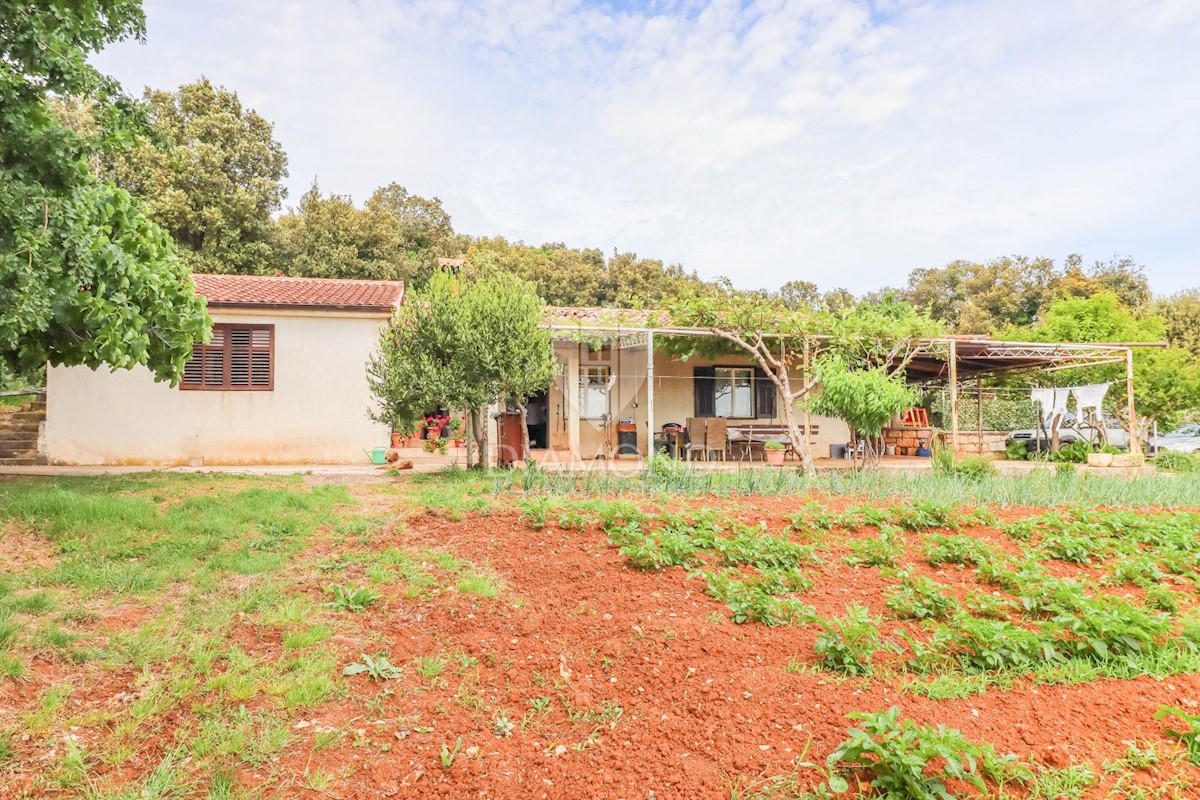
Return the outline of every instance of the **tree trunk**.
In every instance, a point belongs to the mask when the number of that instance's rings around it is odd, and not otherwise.
[[[782,399],[784,407],[784,417],[793,445],[793,449],[800,455],[802,470],[807,477],[814,477],[815,469],[811,453],[807,446],[795,413],[794,400],[789,390]]]
[[[474,437],[478,445],[478,460],[475,466],[481,469],[486,469],[490,462],[488,445],[485,428],[482,421],[483,413],[483,409],[477,408],[472,410],[470,415],[472,431]]]
[[[472,455],[474,451],[473,443],[474,437],[471,429],[470,416],[471,412],[469,410],[464,416],[464,426],[463,437],[466,447],[465,461],[468,466],[471,464]]]
[[[530,443],[527,422],[527,410],[525,402],[518,398],[517,405],[520,413],[521,423],[521,450],[518,455],[520,460],[528,467],[530,448]]]

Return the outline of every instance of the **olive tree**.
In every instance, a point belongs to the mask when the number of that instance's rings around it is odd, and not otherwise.
[[[368,380],[377,403],[371,415],[380,421],[411,420],[433,407],[461,408],[467,411],[468,462],[474,449],[478,452],[477,466],[487,466],[489,458],[484,416],[487,406],[501,398],[515,398],[523,410],[526,397],[551,383],[556,371],[549,329],[540,324],[543,304],[530,285],[510,275],[500,274],[471,282],[447,271],[436,271],[427,284],[407,297],[391,326],[381,333],[379,346],[368,365]]]

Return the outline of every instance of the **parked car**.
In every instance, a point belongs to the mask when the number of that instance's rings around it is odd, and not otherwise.
[[[1097,446],[1105,443],[1121,449],[1129,449],[1129,436],[1127,432],[1115,418],[1107,414],[1104,419],[1106,436],[1094,425],[1086,421],[1079,421],[1073,413],[1064,416],[1059,428],[1059,445],[1066,445],[1081,440]],[[1047,424],[1045,434],[1038,428],[1012,431],[1007,438],[1006,445],[1015,442],[1025,442],[1026,452],[1046,451],[1050,449],[1049,424]]]
[[[1152,441],[1155,450],[1171,451],[1200,454],[1200,425],[1186,425],[1174,431],[1154,437]]]

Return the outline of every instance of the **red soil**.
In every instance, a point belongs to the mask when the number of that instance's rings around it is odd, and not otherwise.
[[[732,783],[792,772],[797,759],[821,763],[846,736],[851,711],[878,711],[897,704],[908,719],[958,728],[969,738],[1028,761],[1058,767],[1088,761],[1101,781],[1086,797],[1103,798],[1112,784],[1099,765],[1123,756],[1129,741],[1151,742],[1162,752],[1180,752],[1152,716],[1161,705],[1193,707],[1200,696],[1200,674],[1060,686],[1019,683],[1011,690],[940,702],[900,693],[891,678],[844,679],[815,670],[814,626],[735,625],[725,604],[704,594],[704,582],[677,568],[647,574],[630,569],[601,531],[529,530],[514,511],[454,522],[433,514],[414,517],[403,532],[388,533],[371,547],[437,548],[496,571],[508,588],[498,601],[456,594],[406,600],[398,586],[368,611],[340,618],[332,644],[347,664],[363,653],[384,652],[405,671],[399,680],[375,683],[362,676],[347,678],[349,697],[290,714],[293,742],[275,762],[237,772],[240,783],[263,786],[267,796],[354,798],[491,798],[495,800],[614,798],[726,798]],[[28,711],[44,686],[78,675],[73,712],[131,702],[141,690],[133,670],[81,675],[74,666],[35,664],[29,683],[0,683],[0,711]],[[839,615],[854,600],[887,617],[884,580],[876,568],[851,568],[840,562],[844,544],[810,571],[816,585],[800,597],[824,616]],[[140,731],[147,746],[115,769],[123,780],[146,776],[157,764],[189,710],[177,707]],[[805,498],[702,499],[694,505],[718,505],[747,522],[763,519],[776,534]],[[995,590],[977,582],[973,571],[952,566],[935,569],[920,561],[923,534],[908,534],[906,565],[962,593]],[[260,658],[285,658],[279,633],[246,619],[233,631],[237,644]],[[452,661],[433,682],[417,676],[412,659],[433,654],[462,654],[465,665]],[[1147,787],[1178,776],[1200,787],[1200,768],[1170,765],[1137,777]],[[1056,574],[1096,582],[1101,570],[1047,562]],[[1021,547],[994,529],[966,531],[1012,554]],[[299,576],[321,601],[329,572]],[[364,583],[361,566],[350,566],[336,574],[343,583]],[[316,731],[342,732],[333,745],[312,750]],[[461,737],[462,749],[444,770],[438,753]],[[493,720],[502,713],[518,726],[507,736],[496,735]],[[816,784],[820,772],[801,768],[800,784]],[[1018,509],[1001,513],[1006,521],[1038,512]],[[332,779],[317,790],[305,786],[321,773]],[[107,732],[78,730],[83,745]],[[917,627],[887,619],[883,632]],[[538,698],[550,698],[548,711],[531,711]],[[1133,587],[1107,587],[1112,593],[1137,595]],[[246,705],[268,707],[258,697]]]
[[[470,710],[448,699],[460,679],[447,669],[447,689],[394,695],[380,713],[364,715],[361,699],[378,693],[381,685],[355,680],[354,697],[337,708],[321,708],[313,724],[358,728],[375,747],[337,748],[296,757],[289,766],[346,775],[330,792],[336,797],[641,798],[728,798],[730,782],[791,771],[797,758],[820,763],[846,736],[851,710],[875,711],[898,705],[913,720],[959,728],[972,740],[990,742],[1000,752],[1057,767],[1089,760],[1098,776],[1100,763],[1120,757],[1135,738],[1173,749],[1153,715],[1160,705],[1187,705],[1200,696],[1200,675],[1182,675],[1167,680],[1099,681],[1079,686],[1020,686],[966,699],[936,702],[899,693],[881,680],[841,679],[814,671],[791,675],[784,667],[793,657],[806,666],[815,664],[813,628],[734,625],[724,604],[703,594],[703,582],[676,568],[653,574],[630,570],[600,531],[528,530],[515,514],[505,513],[453,523],[431,515],[413,519],[407,533],[379,546],[426,544],[493,567],[525,603],[520,609],[498,602],[390,606],[390,611],[369,613],[369,621],[397,665],[431,652],[460,651],[480,660],[467,682],[491,711]],[[877,569],[852,569],[832,559],[817,571],[816,586],[802,597],[825,616],[841,613],[855,599],[883,614],[885,584]],[[528,728],[500,738],[490,728],[497,707],[517,722],[540,696],[552,697],[554,709]],[[908,539],[913,566],[949,585],[976,586],[972,572],[951,567],[935,570],[918,562],[920,533]],[[612,703],[624,711],[617,721],[596,725],[568,720],[563,702],[582,710]],[[754,499],[755,510],[777,530],[797,502]],[[461,736],[464,750],[447,770],[440,767],[439,748]],[[1017,547],[999,533],[982,529],[970,532],[1014,553]],[[816,770],[801,771],[801,781],[819,779]],[[1184,767],[1194,781],[1200,770]],[[414,684],[411,669],[402,684]]]

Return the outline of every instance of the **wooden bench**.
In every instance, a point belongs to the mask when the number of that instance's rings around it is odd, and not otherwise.
[[[730,422],[728,430],[729,434],[729,443],[731,450],[734,445],[741,445],[743,449],[743,456],[752,460],[755,447],[761,450],[767,441],[780,441],[785,447],[785,455],[798,456],[794,442],[791,441],[789,429],[786,425],[775,424],[745,423]],[[808,425],[808,434],[810,441],[819,435],[819,425]],[[801,423],[798,427],[803,435],[805,426]]]

